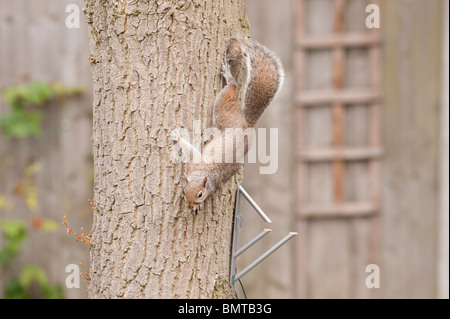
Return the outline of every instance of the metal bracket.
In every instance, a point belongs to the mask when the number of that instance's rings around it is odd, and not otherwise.
[[[262,238],[269,233],[272,229],[265,229],[242,247],[237,250],[238,231],[242,226],[242,217],[240,214],[240,203],[241,195],[246,199],[265,222],[272,223],[270,219],[244,189],[241,184],[239,184],[236,192],[236,196],[234,212],[234,224],[232,244],[230,279],[230,286],[234,287],[234,283],[260,263],[285,243],[296,235],[296,232],[291,232],[282,239],[276,244],[256,259],[242,271],[236,274],[236,258]]]

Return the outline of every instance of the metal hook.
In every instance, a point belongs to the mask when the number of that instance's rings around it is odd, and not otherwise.
[[[234,286],[234,283],[260,263],[285,243],[296,235],[296,232],[291,232],[251,263],[243,270],[237,274],[235,273],[236,269],[236,258],[262,238],[269,233],[272,229],[265,229],[242,247],[238,251],[237,248],[238,230],[242,227],[242,217],[240,214],[240,195],[242,194],[264,221],[268,223],[272,222],[268,216],[263,211],[244,189],[241,184],[239,184],[236,192],[236,196],[234,214],[234,223],[233,236],[231,260],[230,279],[230,286]]]

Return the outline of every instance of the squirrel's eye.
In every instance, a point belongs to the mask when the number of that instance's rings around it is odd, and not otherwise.
[[[202,194],[201,190],[198,194],[198,198],[201,198],[203,194]]]

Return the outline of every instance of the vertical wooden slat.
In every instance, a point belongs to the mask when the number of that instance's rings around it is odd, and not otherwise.
[[[343,102],[337,101],[332,104],[333,124],[333,147],[338,148],[343,145],[344,125],[344,120],[345,112]],[[344,61],[344,52],[342,46],[336,46],[333,50],[333,85],[335,90],[338,91],[343,88],[344,77],[343,75],[344,69],[343,65]],[[343,185],[344,165],[343,161],[338,159],[333,161],[334,203],[341,203],[343,200]],[[343,32],[344,0],[334,0],[335,19],[334,34],[339,35]]]
[[[438,255],[437,290],[437,298],[449,299],[449,195],[449,105],[449,14],[449,2],[445,2],[443,9],[443,27],[442,70],[443,68],[441,83],[441,119],[440,123],[441,127],[440,132],[441,145],[440,164],[440,205],[439,220],[440,228],[438,240]]]
[[[381,173],[381,161],[376,158],[372,158],[369,162],[369,170],[371,185],[371,198],[378,211],[372,218],[371,224],[370,243],[370,262],[380,266],[381,261],[380,240],[381,229],[380,202],[381,193],[380,192],[381,187],[380,183]],[[380,72],[381,68],[381,50],[379,45],[372,44],[369,49],[370,79],[370,87],[373,92],[381,92],[381,76]],[[380,106],[378,102],[372,102],[369,106],[370,117],[369,124],[369,144],[373,147],[381,147],[381,134],[380,129],[381,125],[380,120]],[[371,298],[379,298],[380,294],[379,289],[371,289]],[[373,28],[370,32],[375,38],[380,39],[380,34],[379,29]],[[373,3],[379,6],[380,5],[379,0],[374,0]]]
[[[307,298],[307,272],[307,241],[308,235],[307,230],[307,226],[305,221],[297,217],[297,231],[299,235],[296,242],[296,282],[295,286],[296,296],[300,298]],[[305,162],[297,162],[295,166],[296,207],[299,209],[305,205],[306,183],[306,166]],[[305,50],[296,50],[295,55],[296,85],[295,95],[301,94],[305,88]],[[294,9],[296,14],[295,29],[295,34],[294,44],[296,40],[305,37],[305,0],[296,0]],[[298,132],[295,137],[295,144],[296,152],[302,152],[305,148],[305,140],[302,130],[304,122],[304,107],[296,107],[296,121],[297,125],[302,131]]]

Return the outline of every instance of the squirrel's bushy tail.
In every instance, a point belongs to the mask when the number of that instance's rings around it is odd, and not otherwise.
[[[280,89],[284,79],[284,71],[281,63],[278,57],[265,47],[257,42],[252,40],[240,38],[232,38],[229,43],[227,53],[227,59],[245,59],[246,62],[247,74],[243,90],[245,92],[244,103],[244,115],[249,125],[253,127],[261,116],[266,108]]]

